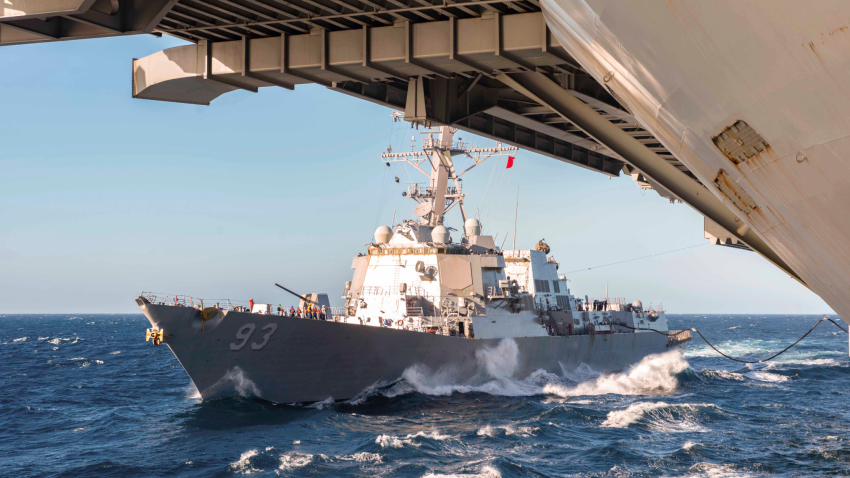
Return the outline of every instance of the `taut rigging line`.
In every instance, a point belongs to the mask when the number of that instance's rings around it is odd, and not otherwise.
[[[773,359],[784,353],[796,345],[811,333],[819,325],[825,321],[829,321],[845,333],[850,333],[833,320],[827,317],[824,317],[816,322],[807,332],[793,343],[782,350],[764,359],[751,361],[736,358],[728,355],[719,350],[711,343],[694,327],[686,329],[694,332],[700,336],[706,343],[709,347],[722,356],[736,362],[748,364],[764,363]],[[674,334],[651,329],[639,329],[642,330],[650,330],[659,334],[667,336],[675,336],[683,331],[680,331]],[[625,325],[617,324],[615,325],[635,330],[639,330]]]
[[[570,271],[565,273],[568,274],[594,269],[615,265],[648,258],[654,257],[679,251],[703,246],[711,244],[710,242],[706,242],[701,244],[689,246],[660,253],[653,254],[630,259],[607,264]]]

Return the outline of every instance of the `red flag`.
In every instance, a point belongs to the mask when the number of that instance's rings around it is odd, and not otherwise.
[[[509,156],[508,159],[506,169],[508,169],[512,167],[513,166],[513,162],[515,158],[513,156]]]

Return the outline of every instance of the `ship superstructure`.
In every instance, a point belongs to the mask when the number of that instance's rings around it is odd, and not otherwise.
[[[353,259],[354,278],[344,287],[345,313],[340,319],[344,323],[394,328],[479,339],[487,339],[611,332],[617,323],[638,329],[667,330],[663,311],[652,311],[645,321],[640,303],[627,305],[622,301],[577,299],[571,294],[565,277],[557,274],[558,263],[547,255],[551,249],[543,240],[532,250],[503,250],[496,246],[492,236],[483,235],[479,220],[466,215],[460,176],[491,157],[514,152],[518,148],[500,145],[489,148],[473,148],[453,140],[454,130],[448,126],[431,129],[421,151],[382,154],[384,161],[405,161],[430,179],[426,185],[413,184],[405,195],[417,203],[414,210],[420,219],[403,221],[392,228],[381,226],[376,230],[374,242],[368,246],[366,254]],[[445,223],[447,213],[455,207],[459,209],[463,226],[461,237],[454,241]],[[473,165],[458,174],[452,156],[471,157]]]
[[[230,301],[207,308],[190,296],[171,298],[145,292],[135,301],[153,324],[148,337],[171,348],[205,399],[249,383],[253,394],[278,402],[300,402],[353,397],[370,386],[399,379],[409,367],[419,366],[432,370],[448,368],[458,380],[473,380],[483,374],[481,352],[491,350],[508,340],[512,375],[520,378],[540,369],[556,373],[585,364],[602,371],[622,370],[647,355],[682,346],[690,340],[689,332],[669,332],[663,307],[644,309],[640,301],[629,303],[621,299],[577,297],[571,293],[566,277],[557,273],[559,265],[543,239],[531,250],[502,250],[491,236],[483,234],[480,220],[466,215],[461,176],[490,157],[511,153],[517,148],[501,145],[491,148],[473,148],[453,140],[454,129],[443,125],[429,130],[420,152],[382,154],[383,161],[404,161],[429,178],[426,183],[410,185],[405,195],[415,202],[416,218],[377,228],[373,242],[352,261],[353,277],[344,287],[342,308],[329,308],[325,293],[302,295],[298,314],[275,310],[266,304],[234,305]],[[460,213],[463,226],[459,231],[447,225],[447,213],[456,207]],[[474,163],[464,171],[456,171],[452,156],[470,157]],[[311,320],[304,310],[324,306],[326,320]]]

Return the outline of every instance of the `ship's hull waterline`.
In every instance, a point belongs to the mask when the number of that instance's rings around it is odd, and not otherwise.
[[[648,355],[669,351],[667,336],[650,332],[476,340],[386,328],[230,311],[204,322],[195,308],[141,303],[140,307],[153,326],[167,334],[164,341],[179,360],[204,399],[241,392],[279,403],[311,402],[353,398],[375,384],[386,383],[399,379],[410,366],[421,366],[432,372],[451,373],[452,379],[461,383],[488,377],[488,358],[503,351],[498,349],[503,340],[513,341],[517,348],[505,347],[507,353],[516,353],[516,362],[507,364],[507,373],[514,378],[523,378],[540,369],[560,375],[584,363],[598,371],[621,371]]]

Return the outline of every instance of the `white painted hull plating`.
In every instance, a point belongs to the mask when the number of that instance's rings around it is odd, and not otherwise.
[[[797,0],[673,0],[541,0],[549,28],[568,52],[601,83],[611,88],[635,117],[686,165],[718,198],[725,199],[713,183],[722,168],[753,198],[758,208],[747,217],[726,198],[726,205],[752,227],[789,266],[845,320],[850,319],[850,0],[804,2]],[[762,135],[772,148],[736,166],[714,144],[711,138],[741,119]]]

